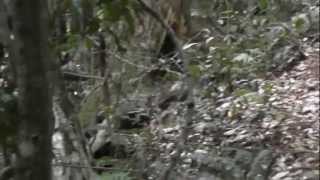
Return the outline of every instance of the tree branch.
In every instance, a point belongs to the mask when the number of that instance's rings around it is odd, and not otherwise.
[[[188,65],[188,61],[184,58],[184,54],[181,46],[175,33],[171,27],[164,21],[160,14],[159,14],[151,8],[142,0],[137,0],[138,2],[144,10],[148,13],[159,22],[164,29],[168,32],[168,34],[173,41],[177,49],[178,54],[178,58],[183,62],[183,66],[182,69],[183,73],[188,74],[187,69]]]
[[[63,71],[62,73],[64,78],[67,80],[79,81],[83,81],[91,79],[101,80],[105,80],[104,79],[103,77],[90,75],[84,74],[75,73],[73,72]]]

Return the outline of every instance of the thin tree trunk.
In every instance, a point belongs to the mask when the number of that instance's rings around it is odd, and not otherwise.
[[[51,160],[52,156],[51,147],[51,139],[54,123],[52,113],[52,98],[51,87],[49,81],[49,70],[50,58],[48,48],[48,13],[46,0],[11,0],[10,4],[13,22],[13,33],[11,46],[12,50],[10,55],[15,67],[17,73],[18,103],[18,115],[19,119],[17,137],[16,161],[14,166],[15,172],[14,179],[19,180],[49,180],[52,178],[51,171]]]

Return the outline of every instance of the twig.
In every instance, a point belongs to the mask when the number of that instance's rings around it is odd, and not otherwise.
[[[110,33],[110,34],[114,39],[115,42],[118,50],[121,51],[125,51],[125,49],[121,44],[121,42],[119,38],[114,31],[113,32],[110,28],[106,28],[106,31]]]
[[[148,13],[160,23],[162,27],[166,30],[168,34],[173,41],[177,49],[178,55],[178,57],[183,63],[182,71],[187,75],[188,73],[187,71],[188,63],[184,57],[183,51],[181,46],[175,33],[171,27],[166,23],[160,15],[146,4],[141,0],[137,0],[144,10]]]
[[[70,72],[63,72],[63,75],[68,75],[81,78],[89,79],[104,80],[104,78],[99,76],[88,75],[86,74],[82,74]]]
[[[81,169],[90,169],[90,168],[95,170],[112,171],[118,171],[135,172],[139,172],[135,170],[122,169],[118,168],[111,168],[99,166],[89,166],[78,164],[69,163],[65,162],[58,162],[56,163],[52,163],[52,166],[57,167],[67,167]]]

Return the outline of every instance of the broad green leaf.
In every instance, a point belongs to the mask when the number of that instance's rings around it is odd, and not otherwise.
[[[304,14],[300,14],[292,18],[292,23],[294,28],[299,32],[303,32],[307,31],[310,28],[311,24],[310,26],[310,21],[307,14],[303,13]]]
[[[294,23],[294,25],[297,29],[301,29],[305,23],[305,21],[301,18],[297,19],[296,20]]]

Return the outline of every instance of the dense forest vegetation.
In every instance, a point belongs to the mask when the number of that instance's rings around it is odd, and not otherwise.
[[[0,0],[0,180],[206,180],[318,180],[320,176],[319,169],[319,53],[320,49],[319,18],[319,1],[315,0]]]

